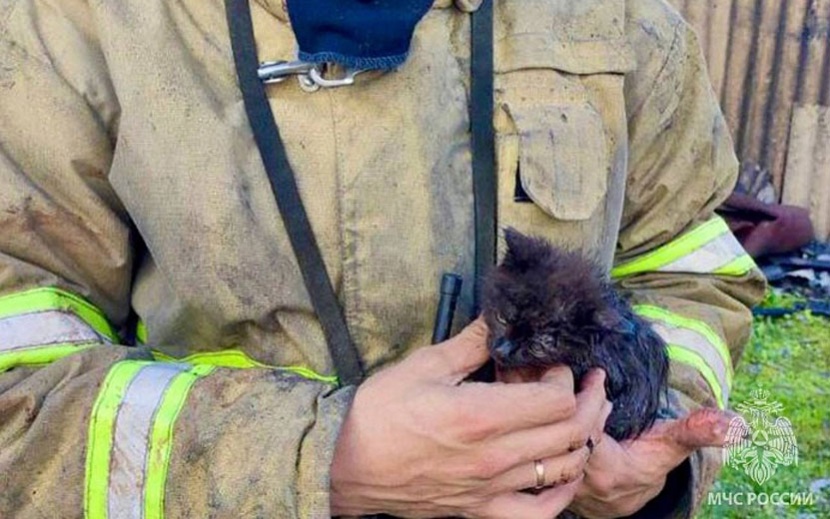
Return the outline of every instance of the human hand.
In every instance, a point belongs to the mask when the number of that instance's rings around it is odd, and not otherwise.
[[[570,368],[551,369],[537,382],[512,384],[463,382],[466,378],[488,360],[486,325],[479,319],[454,338],[433,347],[420,349],[396,365],[374,375],[359,387],[341,431],[331,469],[331,506],[333,515],[360,515],[378,513],[417,518],[456,516],[471,518],[524,518],[555,517],[571,502],[589,454],[586,444],[590,436],[597,438],[611,409],[604,392],[604,374],[596,371],[587,376],[581,392],[575,395]],[[534,460],[543,460],[546,485],[559,484],[534,494],[519,491],[537,486]]]
[[[585,475],[575,498],[569,509],[586,518],[597,519],[628,516],[638,511],[662,491],[668,474],[700,447],[723,447],[730,421],[735,416],[730,413],[712,409],[700,409],[679,420],[659,421],[649,430],[636,439],[618,442],[606,435],[601,445],[597,445],[586,467]]]

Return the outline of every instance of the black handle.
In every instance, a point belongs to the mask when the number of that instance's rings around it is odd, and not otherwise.
[[[450,273],[446,273],[442,276],[440,290],[440,297],[432,337],[432,343],[436,344],[449,339],[457,303],[460,294],[463,281],[461,277],[455,274]]]

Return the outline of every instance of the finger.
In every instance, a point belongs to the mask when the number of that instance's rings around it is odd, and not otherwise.
[[[562,365],[557,365],[547,369],[542,369],[531,366],[516,368],[504,369],[497,366],[496,373],[498,382],[515,383],[532,382],[552,380],[567,376],[572,380],[573,376],[573,372],[569,367]]]
[[[487,339],[489,331],[483,318],[478,318],[465,328],[456,336],[428,349],[429,353],[434,354],[433,358],[439,360],[439,365],[428,366],[434,370],[432,374],[442,377],[449,376],[457,383],[485,364],[489,358],[489,351],[487,347]]]
[[[459,387],[461,400],[458,404],[460,409],[465,409],[476,415],[476,423],[486,430],[485,437],[499,437],[515,431],[525,430],[556,423],[573,417],[576,412],[577,400],[573,392],[573,380],[569,369],[561,372],[558,378],[549,377],[546,381],[510,384],[496,383],[469,383]]]
[[[544,487],[553,485],[558,486],[570,483],[582,477],[590,455],[589,450],[585,447],[558,457],[540,460],[543,468],[541,486]],[[515,467],[493,480],[493,487],[497,493],[508,492],[536,488],[538,483],[535,460]]]
[[[683,459],[697,449],[705,447],[723,447],[726,442],[727,432],[731,421],[737,415],[716,409],[705,408],[694,411],[682,419],[659,422],[648,434],[660,437],[677,451],[679,456]]]
[[[542,373],[540,369],[532,367],[515,368],[505,369],[496,365],[496,380],[500,382],[511,383],[538,382],[541,379]]]
[[[613,438],[604,434],[604,440],[595,449],[588,461],[585,468],[585,475],[579,495],[592,497],[603,496],[613,493],[620,483],[620,474],[628,487],[636,482],[635,468],[631,466],[628,456],[622,445]]]
[[[606,401],[601,411],[600,416],[595,425],[593,430],[589,435],[586,446],[591,454],[597,450],[606,439],[607,435],[605,432],[605,425],[613,409],[613,406],[610,401]]]
[[[550,368],[542,374],[539,381],[546,382],[560,383],[565,382],[570,386],[572,393],[575,393],[574,388],[573,372],[570,367],[562,365],[558,365]]]
[[[530,429],[521,430],[508,434],[497,440],[497,448],[517,454],[517,465],[531,460],[558,456],[584,447],[593,434],[599,435],[594,441],[600,439],[597,424],[604,423],[606,414],[609,410],[604,388],[605,372],[598,371],[596,375],[586,376],[582,391],[576,395],[576,412],[572,418],[558,421],[550,424]]]
[[[621,458],[624,454],[622,447],[616,440],[604,433],[594,440],[595,447],[590,457],[586,467],[586,481],[590,481],[592,473],[599,472],[605,472],[607,468],[611,466]]]
[[[576,397],[578,408],[585,407],[585,416],[588,421],[586,425],[590,428],[588,437],[586,441],[590,440],[594,448],[602,441],[605,424],[613,408],[612,404],[607,398],[605,390],[606,373],[600,369],[592,369],[582,379],[580,390]],[[598,404],[599,408],[595,409]]]
[[[599,368],[594,368],[587,372],[582,379],[580,386],[580,392],[587,390],[594,390],[598,387],[604,389],[604,384],[607,377],[605,371]]]
[[[594,425],[594,428],[589,437],[590,449],[592,451],[601,444],[605,437],[605,426],[610,415],[613,410],[613,404],[608,400],[606,395],[606,399],[600,412],[599,416]],[[580,389],[586,389],[590,386],[596,390],[601,386],[604,390],[604,385],[606,374],[601,369],[593,369],[583,379]]]
[[[496,497],[490,504],[487,511],[487,516],[496,519],[533,519],[557,517],[573,500],[582,477],[572,483],[545,490],[535,495],[517,492],[506,494]]]

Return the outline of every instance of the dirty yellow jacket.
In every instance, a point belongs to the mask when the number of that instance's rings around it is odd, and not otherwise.
[[[250,131],[237,85],[222,1],[216,0],[125,0],[116,2],[0,0],[0,517],[328,517],[328,469],[337,432],[355,388],[338,386],[319,324],[315,318]],[[505,0],[497,2],[495,40],[499,223],[587,253],[605,267],[667,340],[672,361],[672,413],[700,405],[727,406],[732,369],[749,334],[751,306],[764,288],[758,272],[713,210],[729,194],[736,177],[736,158],[692,31],[663,0]],[[362,74],[353,87],[304,92],[294,79],[268,87],[270,100],[334,286],[366,367],[374,371],[429,343],[440,275],[449,270],[467,277],[459,315],[469,308],[473,255],[473,206],[468,112],[469,14],[477,2],[440,0],[417,27],[409,60],[395,72]],[[251,5],[261,60],[293,59],[297,48],[280,0],[258,0]],[[689,513],[719,468],[716,451],[693,454],[683,476],[670,481],[674,515]]]

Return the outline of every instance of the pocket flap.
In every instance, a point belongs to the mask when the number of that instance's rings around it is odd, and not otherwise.
[[[591,217],[606,194],[608,173],[607,144],[602,118],[589,103],[581,105],[519,106],[506,106],[520,136],[519,171],[522,186],[531,200],[548,213],[561,220],[584,220]]]

